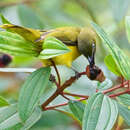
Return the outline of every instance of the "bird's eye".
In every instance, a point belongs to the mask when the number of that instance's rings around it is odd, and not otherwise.
[[[94,41],[92,44],[92,48],[96,48],[96,45]]]

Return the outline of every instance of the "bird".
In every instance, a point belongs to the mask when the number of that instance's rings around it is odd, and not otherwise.
[[[70,67],[72,66],[72,62],[82,54],[88,59],[90,66],[93,66],[95,63],[94,58],[96,50],[96,46],[97,36],[93,29],[90,27],[81,28],[79,27],[61,27],[59,28],[53,29],[48,31],[44,31],[41,35],[39,39],[35,40],[35,42],[43,42],[46,37],[52,36],[63,42],[71,51],[62,55],[57,56],[51,59],[51,60],[45,59],[42,60],[43,64],[43,66],[50,66],[52,65],[51,61],[52,59],[56,65],[67,65],[65,66]]]
[[[43,66],[51,66],[55,64],[58,65],[66,65],[67,67],[71,67],[75,72],[77,76],[77,78],[79,73],[72,68],[72,62],[81,55],[84,55],[87,59],[89,63],[89,64],[86,68],[86,74],[90,80],[96,80],[101,82],[105,80],[105,78],[100,68],[95,65],[95,61],[96,45],[98,41],[98,37],[95,31],[90,27],[78,28],[80,27],[61,27],[59,28],[47,31],[43,31],[39,39],[35,40],[35,42],[43,42],[47,37],[52,36],[63,42],[71,51],[71,52],[54,57],[51,59],[44,59],[42,60],[43,64]]]
[[[56,28],[55,29],[45,30],[37,30],[16,25],[10,24],[4,24],[0,26],[1,28],[6,29],[9,31],[16,33],[22,36],[24,39],[34,43],[35,44],[37,44],[40,48],[43,44],[44,47],[44,41],[47,37],[51,36],[54,37],[59,40],[68,47],[71,51],[58,56],[53,57],[48,59],[41,59],[42,62],[44,67],[58,65],[64,65],[70,68],[72,68],[72,62],[81,55],[84,55],[87,59],[89,63],[89,64],[86,69],[87,74],[88,76],[91,80],[95,80],[97,76],[101,73],[101,70],[97,67],[95,65],[95,59],[96,45],[98,41],[98,37],[96,33],[91,26],[83,27],[73,27],[69,26]]]

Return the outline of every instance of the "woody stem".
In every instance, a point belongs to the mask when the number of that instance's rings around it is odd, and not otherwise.
[[[70,86],[71,84],[77,80],[77,77],[78,76],[72,76],[71,78],[70,76],[70,80],[69,78],[60,88],[56,88],[58,89],[53,93],[53,95],[46,100],[42,105],[43,106],[41,106],[44,111],[46,109],[44,108],[58,96],[63,92],[63,90]],[[83,75],[85,75],[84,71],[83,73],[82,71],[80,74],[79,72],[79,77],[78,78],[79,78]]]
[[[59,87],[61,83],[60,75],[56,66],[53,60],[51,60],[51,62],[54,68],[57,75],[58,81]]]

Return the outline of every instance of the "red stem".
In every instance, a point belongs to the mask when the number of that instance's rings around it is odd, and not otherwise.
[[[105,94],[109,92],[113,92],[112,91],[122,87],[123,84],[123,86],[128,84],[129,81],[127,81],[122,84],[116,85],[116,86],[109,89],[103,91],[103,94]]]
[[[61,96],[68,100],[69,102],[70,99],[63,94],[65,93],[61,93]]]
[[[59,87],[61,83],[60,75],[54,61],[52,59],[51,62],[55,70],[57,75],[58,81],[57,87]],[[58,84],[59,84],[59,85],[58,86]]]
[[[67,103],[65,103],[57,105],[51,106],[44,108],[44,110],[51,110],[56,108],[59,107],[68,105],[68,101]],[[82,101],[88,99],[88,96],[87,98],[83,98],[75,100],[76,101]]]
[[[130,93],[130,90],[125,90],[127,91],[120,92],[116,94],[112,94],[108,96],[112,98],[114,97],[119,96],[121,96],[119,95]]]
[[[89,96],[77,94],[65,92],[63,92],[63,94],[71,96],[80,97],[84,98],[88,98]]]
[[[52,110],[58,107],[65,106],[69,104],[67,103],[69,102],[57,105],[51,106],[44,108],[44,110]],[[74,96],[85,97],[77,100],[74,101],[80,101],[85,100],[89,98],[89,96],[80,95],[76,94],[66,93],[67,95]],[[126,91],[115,94],[112,94],[108,96],[112,98],[113,98],[120,95],[128,93],[130,93],[130,90],[126,90]]]

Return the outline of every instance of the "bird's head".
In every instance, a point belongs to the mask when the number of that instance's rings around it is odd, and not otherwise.
[[[95,64],[94,59],[94,57],[96,49],[96,42],[97,36],[95,32],[94,32],[92,28],[83,28],[80,33],[78,37],[78,49],[81,54],[82,54],[88,59],[90,66],[93,66]]]

